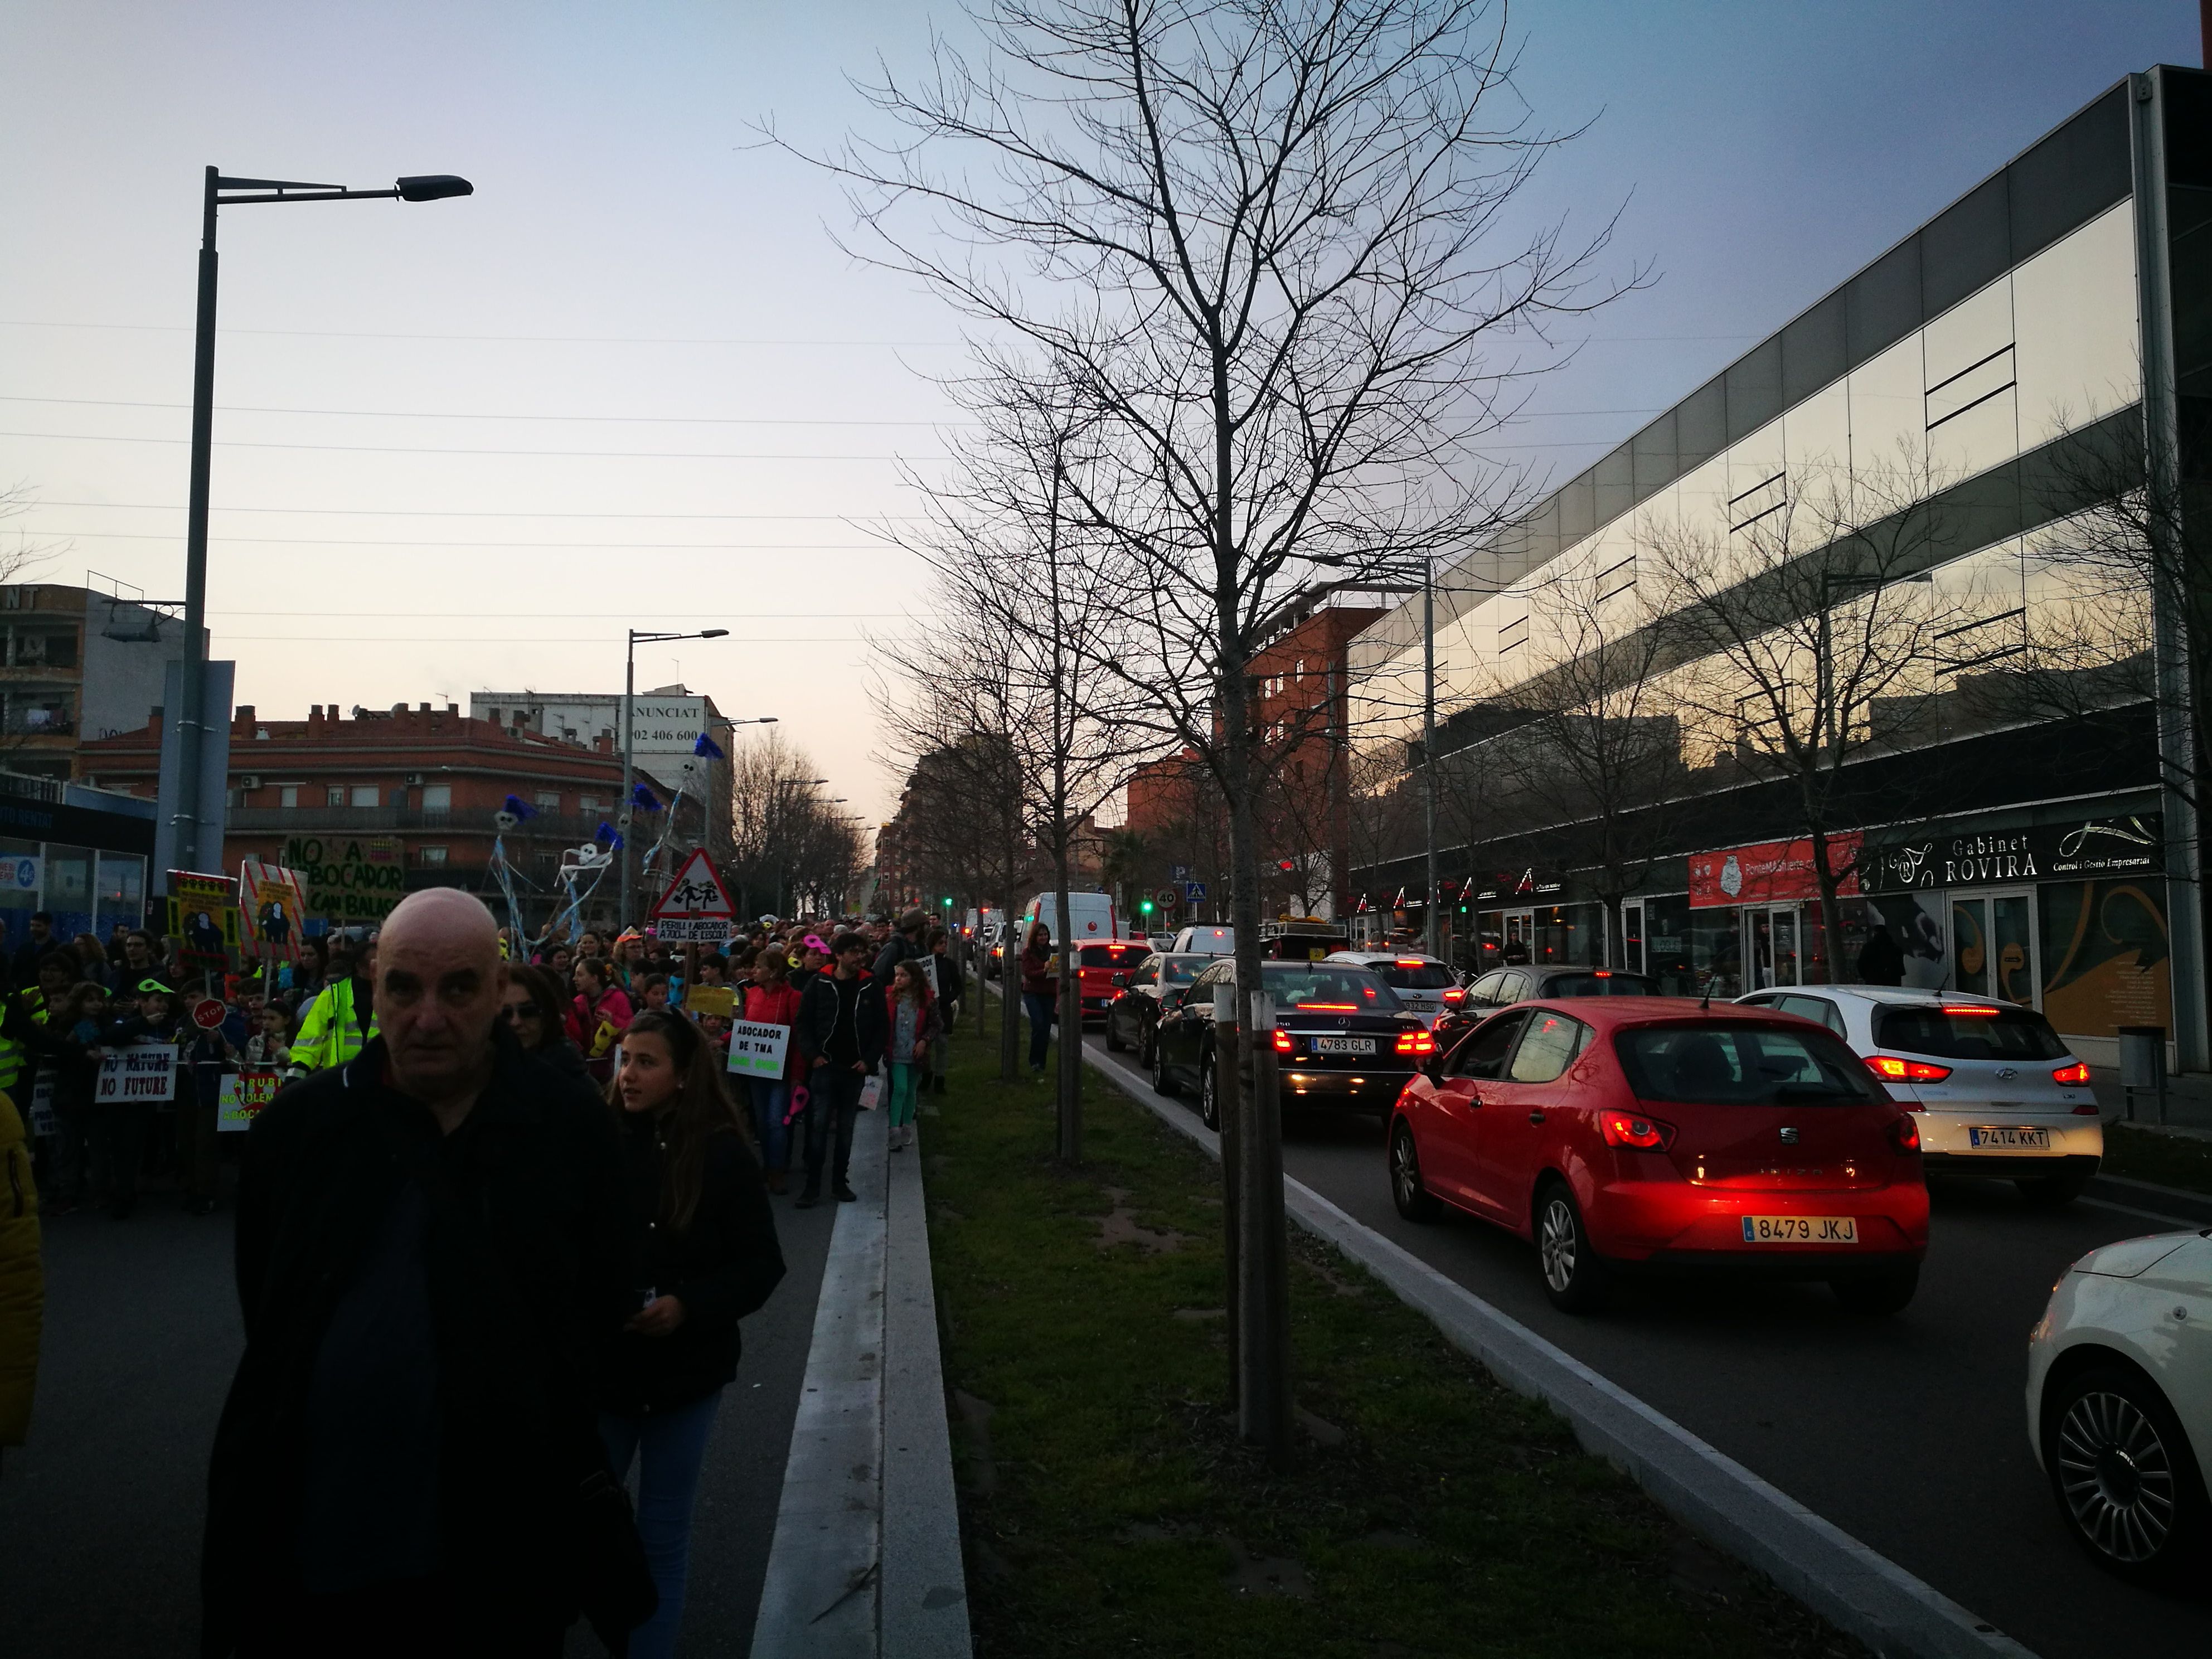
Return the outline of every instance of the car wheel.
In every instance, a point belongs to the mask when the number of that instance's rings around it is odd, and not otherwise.
[[[1540,1273],[1547,1295],[1555,1306],[1571,1314],[1592,1311],[1601,1306],[1608,1289],[1603,1264],[1590,1244],[1577,1205],[1565,1182],[1554,1179],[1540,1191],[1536,1203],[1535,1230]]]
[[[2041,1210],[2056,1210],[2069,1205],[2085,1191],[2094,1170],[2085,1172],[2076,1169],[2051,1176],[2020,1180],[2015,1183],[2023,1198],[2031,1207]]]
[[[2108,1364],[2090,1366],[2068,1377],[2044,1407],[2045,1463],[2063,1516],[2076,1540],[2098,1564],[2122,1577],[2146,1583],[2171,1583],[2192,1569],[2212,1519],[2185,1435],[2164,1397],[2146,1377],[2129,1368]]]
[[[1421,1178],[1416,1146],[1409,1126],[1401,1119],[1393,1127],[1389,1141],[1389,1164],[1394,1203],[1400,1215],[1409,1221],[1426,1224],[1438,1219],[1442,1211],[1442,1201],[1427,1191]]]
[[[1830,1286],[1838,1303],[1847,1310],[1854,1314],[1879,1316],[1897,1314],[1910,1304],[1917,1291],[1919,1267],[1917,1263],[1873,1276],[1832,1280]]]
[[[1127,1046],[1121,1040],[1118,1024],[1110,1012],[1104,1019],[1104,1044],[1109,1052],[1122,1052]]]
[[[1157,1046],[1155,1032],[1152,1029],[1140,1027],[1137,1041],[1139,1064],[1141,1068],[1150,1071],[1153,1065]]]
[[[1169,1075],[1164,1054],[1156,1038],[1151,1046],[1149,1069],[1152,1086],[1156,1093],[1166,1097],[1175,1097],[1179,1092],[1179,1087]]]
[[[1199,1115],[1204,1127],[1218,1133],[1220,1127],[1220,1106],[1216,1079],[1216,1067],[1208,1060],[1200,1063]]]

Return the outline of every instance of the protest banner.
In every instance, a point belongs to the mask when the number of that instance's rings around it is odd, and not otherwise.
[[[727,1068],[731,1073],[775,1079],[782,1076],[791,1029],[788,1025],[738,1022],[732,1025]]]
[[[688,1012],[696,1018],[711,1016],[726,1018],[733,1017],[736,1003],[735,988],[726,986],[693,986],[686,990],[684,1005]]]
[[[186,964],[219,970],[228,967],[231,953],[241,945],[239,913],[233,900],[232,882],[226,876],[172,870],[167,872],[168,890],[164,933],[180,941]]]
[[[217,1128],[221,1133],[248,1130],[256,1116],[274,1097],[283,1079],[276,1073],[246,1072],[226,1075],[221,1079]]]
[[[58,1127],[54,1105],[56,1075],[51,1069],[42,1068],[35,1075],[32,1088],[28,1131],[33,1138],[54,1133]]]
[[[405,873],[401,841],[394,837],[330,839],[307,836],[287,839],[282,864],[303,877],[306,915],[324,919],[334,926],[380,923],[405,895]]]
[[[246,943],[258,955],[272,960],[295,963],[302,960],[304,922],[307,913],[304,886],[299,872],[249,859],[242,863],[239,884],[239,913]]]
[[[157,1041],[146,1040],[103,1050],[95,1082],[94,1103],[164,1103],[174,1099],[179,1051],[173,1044]]]

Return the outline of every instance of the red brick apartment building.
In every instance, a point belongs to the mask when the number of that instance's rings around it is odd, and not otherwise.
[[[494,817],[511,793],[535,811],[506,838],[507,859],[530,885],[522,890],[533,926],[550,906],[562,848],[592,841],[600,823],[614,820],[621,789],[621,757],[609,736],[586,745],[464,716],[456,704],[374,710],[315,705],[305,720],[263,720],[249,704],[236,708],[230,733],[230,785],[222,866],[230,873],[249,857],[308,871],[310,913],[337,921],[374,921],[409,890],[446,885],[491,893],[490,851],[500,831]],[[156,795],[161,720],[159,709],[143,729],[82,744],[81,766],[100,787],[150,798]],[[327,884],[314,880],[319,866],[331,872]],[[319,905],[318,886],[332,890]],[[356,886],[370,896],[345,897]]]

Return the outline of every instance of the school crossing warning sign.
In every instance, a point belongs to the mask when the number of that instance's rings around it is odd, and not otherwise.
[[[730,893],[702,848],[691,854],[650,914],[658,938],[678,942],[720,942],[731,935],[737,912]]]

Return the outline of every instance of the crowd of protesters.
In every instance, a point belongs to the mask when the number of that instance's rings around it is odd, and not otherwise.
[[[343,930],[301,941],[296,960],[241,965],[142,929],[63,940],[43,913],[0,965],[0,1160],[33,1180],[48,1218],[96,1206],[127,1218],[145,1188],[173,1186],[188,1214],[233,1207],[246,1346],[224,1411],[210,1470],[204,1653],[555,1653],[580,1613],[618,1652],[668,1655],[683,1614],[693,1505],[721,1392],[736,1376],[741,1318],[763,1305],[785,1272],[772,1201],[853,1200],[848,1164],[860,1110],[884,1106],[895,1152],[909,1147],[922,1097],[942,1093],[963,981],[945,932],[920,913],[876,923],[762,920],[712,949],[672,946],[638,930],[524,944],[466,893],[436,889],[404,900],[379,931]],[[167,1101],[105,1099],[102,1058],[173,1046]],[[226,1076],[267,1078],[273,1097],[240,1135],[219,1133]],[[0,1364],[0,1445],[21,1443],[30,1387]],[[730,1066],[738,1030],[747,1066],[780,1043],[775,1076]],[[635,1512],[622,1487],[637,1466]]]

